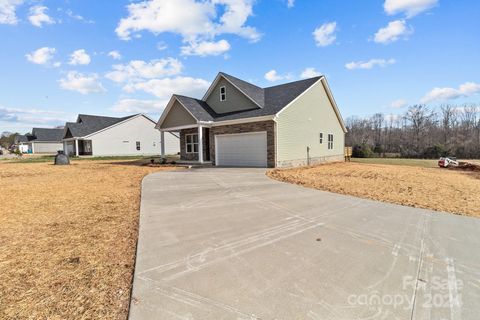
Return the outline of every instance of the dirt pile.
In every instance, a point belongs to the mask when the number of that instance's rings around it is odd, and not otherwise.
[[[467,171],[480,172],[480,165],[472,163],[466,162],[459,162],[459,166],[453,167],[449,167],[449,169]]]

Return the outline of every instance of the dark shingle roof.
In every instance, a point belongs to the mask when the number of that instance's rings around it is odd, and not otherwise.
[[[265,103],[265,94],[264,89],[261,88],[245,81],[232,76],[222,72],[218,73],[223,76],[237,87],[245,94],[257,103],[260,107],[264,107]]]
[[[32,133],[32,134],[35,138],[35,140],[40,141],[47,141],[56,142],[61,141],[63,137],[64,130],[63,128],[59,129],[41,128],[33,128]]]
[[[14,139],[14,142],[15,144],[28,142],[32,140],[34,138],[30,135],[28,134],[26,135],[16,135]]]
[[[265,96],[265,103],[263,108],[261,108],[250,110],[234,112],[217,116],[214,121],[219,121],[230,120],[254,117],[273,115],[277,113],[322,77],[316,77],[284,84],[263,89]]]
[[[217,115],[205,101],[196,99],[190,97],[178,95],[174,95],[179,101],[197,120],[202,121],[213,121]]]
[[[255,117],[274,115],[282,109],[322,77],[316,77],[308,79],[302,80],[266,88],[265,89],[259,88],[263,92],[264,100],[263,107],[248,110],[244,110],[221,114],[217,114],[205,101],[178,95],[174,95],[180,102],[186,108],[191,112],[198,121],[217,121],[232,120]]]
[[[83,137],[101,130],[128,119],[133,117],[137,115],[137,114],[121,118],[90,115],[80,114],[77,119],[77,122],[67,122],[65,128],[65,135],[69,130],[73,137]]]

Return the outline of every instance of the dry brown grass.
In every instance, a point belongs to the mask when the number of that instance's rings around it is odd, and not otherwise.
[[[0,163],[0,244],[0,319],[124,319],[127,314],[137,235],[141,179],[147,174],[172,168],[155,168],[133,165],[129,162],[79,161],[70,166],[54,166],[48,163]]]
[[[464,172],[438,168],[425,168],[409,166],[385,165],[357,163],[333,163],[313,167],[278,170],[272,170],[267,174],[272,178],[313,188],[365,198],[411,206],[449,212],[457,214],[480,217],[480,172]]]

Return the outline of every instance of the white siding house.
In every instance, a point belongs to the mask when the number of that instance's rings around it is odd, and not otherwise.
[[[64,143],[64,151],[70,155],[113,156],[137,156],[159,155],[161,152],[161,134],[155,128],[155,122],[143,114],[139,114],[122,118],[105,117],[86,115],[79,115],[76,123],[67,123],[65,128]],[[165,154],[177,154],[179,151],[179,138],[174,133],[165,135]]]

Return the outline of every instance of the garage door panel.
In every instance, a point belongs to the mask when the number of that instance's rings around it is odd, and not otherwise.
[[[267,137],[266,132],[256,132],[256,133],[224,135],[215,135],[216,145],[216,161],[217,165],[226,166],[242,166],[267,167]]]

